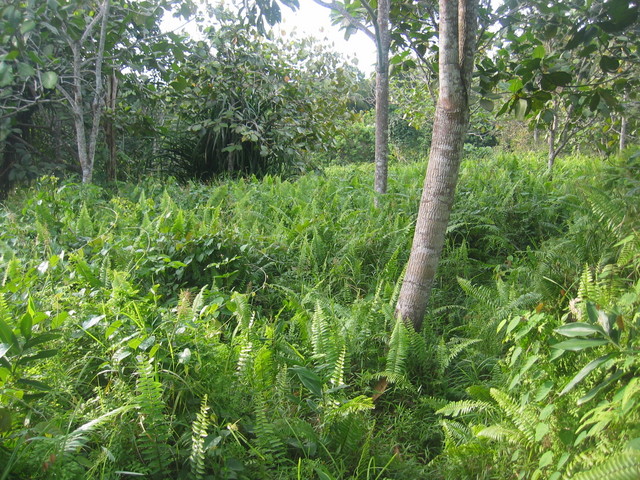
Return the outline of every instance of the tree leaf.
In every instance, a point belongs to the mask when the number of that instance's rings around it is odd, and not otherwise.
[[[57,86],[58,80],[58,76],[56,72],[50,71],[46,71],[42,76],[42,83],[45,89],[53,89]]]
[[[545,53],[545,49],[543,45],[537,45],[532,54],[532,57],[535,58],[541,59],[544,58],[546,51]]]
[[[578,351],[607,344],[609,340],[599,339],[572,339],[553,345],[551,347],[559,350],[572,351]]]
[[[594,360],[589,363],[578,372],[574,377],[562,390],[559,395],[564,395],[570,391],[588,375],[594,370],[600,367],[616,355],[612,353],[607,355],[602,356]]]
[[[599,65],[602,70],[607,73],[614,73],[618,70],[620,63],[618,59],[614,57],[603,55],[600,60]]]
[[[560,335],[568,337],[577,337],[586,336],[590,335],[594,333],[598,333],[604,335],[605,333],[602,327],[582,322],[577,322],[573,323],[567,324],[553,330]]]
[[[484,109],[489,112],[493,111],[494,107],[494,103],[490,100],[482,98],[479,102],[480,106]]]
[[[570,73],[562,71],[556,71],[543,75],[543,78],[550,83],[556,86],[565,86],[570,84],[572,80],[572,76]]]
[[[304,386],[316,396],[321,397],[322,395],[322,381],[319,376],[309,369],[305,367],[299,366],[289,368],[298,376],[298,377]]]
[[[11,65],[4,62],[0,62],[0,87],[4,87],[10,85],[13,81],[13,73]]]
[[[92,327],[97,324],[103,319],[107,316],[103,314],[103,315],[96,316],[89,319],[82,323],[82,328],[86,330]]]

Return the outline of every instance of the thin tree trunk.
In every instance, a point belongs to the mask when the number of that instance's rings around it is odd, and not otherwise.
[[[619,140],[619,151],[621,152],[625,149],[627,145],[628,127],[628,118],[626,114],[622,114],[621,119],[620,133]],[[625,88],[625,92],[623,97],[624,103],[628,102],[629,98],[629,93]]]
[[[109,153],[109,156],[106,168],[107,180],[113,182],[117,180],[117,151],[116,134],[112,118],[108,118],[105,123],[105,139]],[[116,109],[118,81],[115,70],[114,70],[109,78],[109,83],[107,91],[107,105],[113,115]]]
[[[387,190],[388,162],[389,114],[389,53],[390,45],[389,16],[390,0],[379,0],[378,4],[377,27],[377,34],[376,95],[375,145],[375,170],[374,189],[377,194],[385,194]],[[379,198],[376,196],[375,202],[377,207]]]
[[[395,310],[396,316],[412,323],[416,330],[421,328],[437,267],[443,247],[447,225],[452,207],[465,138],[469,123],[469,92],[476,44],[475,39],[477,19],[477,0],[440,0],[439,57],[439,97],[436,108],[431,149],[409,261]]]
[[[73,59],[73,97],[59,87],[69,102],[73,114],[78,152],[78,158],[82,172],[82,183],[88,183],[92,181],[97,140],[104,104],[103,91],[102,65],[104,58],[104,51],[107,29],[110,0],[104,0],[100,12],[87,27],[79,40],[70,40],[69,45],[72,51]],[[97,22],[101,20],[100,36],[95,61],[95,85],[92,102],[91,128],[88,137],[85,125],[85,119],[82,74],[83,61],[82,56],[82,46],[88,39]]]
[[[558,127],[559,121],[557,111],[554,114],[553,120],[550,126],[548,138],[548,162],[547,166],[550,173],[553,169],[555,161],[558,151],[556,148],[556,135]]]

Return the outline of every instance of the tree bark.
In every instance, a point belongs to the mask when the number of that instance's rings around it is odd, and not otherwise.
[[[548,170],[550,173],[553,169],[556,157],[558,152],[556,148],[556,135],[559,124],[559,120],[557,110],[554,114],[553,120],[550,126],[548,138],[548,157],[547,164]]]
[[[628,119],[627,115],[623,113],[621,116],[621,120],[619,140],[619,151],[621,152],[625,149],[627,145],[628,127]],[[629,101],[629,93],[625,88],[623,99],[625,103]]]
[[[109,156],[106,167],[107,181],[112,182],[117,181],[117,153],[116,134],[112,118],[110,118],[105,121],[105,140],[108,148]],[[117,103],[117,97],[118,79],[114,70],[110,76],[107,91],[107,105],[113,115],[115,111]]]
[[[58,87],[69,103],[73,114],[79,163],[81,167],[83,184],[92,182],[96,147],[101,118],[104,106],[103,90],[102,66],[104,59],[104,51],[107,29],[110,0],[104,0],[99,13],[86,28],[80,39],[76,40],[69,39],[69,45],[71,49],[73,58],[73,96],[69,95],[61,86]],[[98,49],[96,53],[94,74],[95,78],[95,84],[91,108],[91,128],[88,135],[85,125],[85,119],[83,85],[83,68],[82,47],[89,38],[98,21],[101,21],[100,34],[98,42]]]
[[[376,109],[375,132],[375,168],[374,191],[379,195],[385,194],[387,190],[388,164],[389,114],[389,57],[390,43],[389,18],[390,0],[379,0],[378,5],[376,42],[377,46],[376,81]],[[377,195],[374,201],[377,207],[380,199]]]
[[[476,46],[477,0],[440,0],[439,51],[439,96],[436,108],[431,149],[410,256],[395,311],[396,316],[412,324],[417,331],[421,328],[445,237],[446,230],[453,203],[465,138],[469,123],[469,97],[471,77]]]
[[[348,20],[351,25],[361,31],[375,42],[377,51],[376,72],[376,86],[375,95],[376,99],[375,136],[375,167],[374,190],[376,194],[374,201],[375,207],[379,206],[380,195],[386,194],[387,189],[388,168],[389,108],[389,68],[390,34],[389,28],[390,22],[390,0],[378,0],[377,12],[373,9],[368,0],[361,0],[362,5],[366,11],[374,28],[373,32],[362,22],[349,13],[344,4],[334,0],[312,0],[317,4],[338,12]]]

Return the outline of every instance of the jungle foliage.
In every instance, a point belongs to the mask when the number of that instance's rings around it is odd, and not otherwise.
[[[0,214],[0,478],[116,478],[275,479],[540,478],[621,479],[638,477],[640,444],[639,322],[640,317],[639,154],[630,152],[614,161],[572,156],[558,165],[552,183],[537,155],[468,156],[463,164],[459,189],[425,329],[419,333],[393,318],[393,309],[408,252],[424,163],[396,165],[391,170],[388,196],[378,209],[372,207],[372,165],[333,167],[289,181],[275,176],[201,184],[149,179],[137,185],[119,184],[117,189],[70,183],[47,177],[9,197]]]

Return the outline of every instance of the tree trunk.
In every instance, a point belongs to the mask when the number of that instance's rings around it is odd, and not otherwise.
[[[112,118],[108,118],[105,122],[105,139],[109,154],[106,169],[107,181],[112,182],[117,181],[117,151],[116,134]],[[112,115],[115,113],[117,98],[118,81],[115,70],[114,70],[110,76],[107,91],[107,106],[110,110]]]
[[[377,195],[385,194],[387,190],[388,162],[389,112],[389,53],[390,45],[389,16],[390,0],[379,0],[378,4],[377,27],[377,34],[376,95],[375,145],[375,172],[374,189]],[[375,202],[377,207],[379,198],[376,196]]]
[[[439,55],[439,96],[436,108],[431,149],[409,261],[394,314],[407,322],[411,322],[417,331],[421,328],[437,267],[443,247],[447,225],[452,207],[465,138],[469,123],[469,94],[476,44],[477,0],[440,0]]]
[[[559,121],[557,111],[554,115],[553,120],[550,126],[548,140],[548,162],[547,166],[549,172],[552,172],[558,151],[556,148],[556,135],[558,127]]]
[[[626,114],[622,114],[621,119],[620,133],[619,140],[619,151],[621,152],[626,149],[627,142],[626,144],[628,133],[628,118]],[[623,97],[624,103],[628,102],[629,98],[629,93],[625,88],[625,92]],[[627,107],[624,104],[623,107]]]
[[[102,64],[104,60],[104,50],[107,28],[110,0],[104,0],[101,6],[101,11],[87,27],[80,39],[76,40],[69,39],[69,44],[73,57],[73,97],[63,90],[61,90],[70,105],[73,114],[78,152],[78,158],[82,172],[82,183],[88,183],[92,182],[96,147],[100,123],[104,105],[103,92]],[[95,59],[95,84],[92,102],[91,128],[88,137],[85,125],[82,67],[83,67],[82,46],[88,39],[97,21],[101,21],[100,34],[98,48]]]

